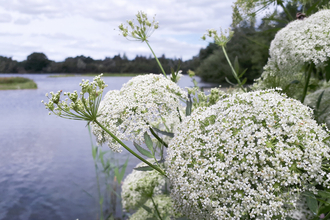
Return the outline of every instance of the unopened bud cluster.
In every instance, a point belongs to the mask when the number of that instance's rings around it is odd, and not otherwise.
[[[202,37],[203,40],[206,40],[206,37],[209,37],[214,39],[215,44],[216,44],[220,46],[225,47],[226,45],[231,39],[234,33],[229,27],[227,30],[226,28],[224,32],[220,27],[220,34],[219,36],[217,30],[213,29],[208,29],[206,35],[205,33]]]
[[[83,80],[79,85],[81,86],[81,90],[79,94],[75,91],[71,93],[69,92],[64,92],[63,95],[68,97],[61,101],[62,89],[56,93],[50,91],[50,97],[48,96],[48,92],[45,96],[49,98],[49,103],[42,101],[42,102],[49,111],[54,113],[54,114],[64,118],[68,118],[77,120],[81,120],[92,121],[96,119],[98,107],[101,100],[102,94],[105,87],[107,86],[101,78],[102,74],[95,77],[91,83],[89,80]]]
[[[122,35],[127,38],[144,42],[145,41],[147,41],[148,37],[150,37],[153,32],[159,27],[158,22],[155,21],[155,17],[153,17],[153,21],[151,23],[148,19],[147,14],[141,11],[140,10],[136,16],[138,24],[134,24],[134,20],[127,20],[127,23],[129,26],[124,27],[123,23],[119,25],[119,29]],[[128,29],[130,28],[131,30]]]

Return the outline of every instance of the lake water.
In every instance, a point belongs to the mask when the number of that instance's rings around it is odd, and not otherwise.
[[[41,100],[47,100],[45,93],[59,90],[68,91],[79,90],[79,84],[82,78],[92,80],[93,77],[85,77],[81,76],[52,78],[47,74],[0,74],[0,76],[21,76],[33,79],[39,85],[37,90],[14,90],[0,91],[0,220],[90,220],[97,219],[99,209],[97,200],[93,199],[90,195],[97,197],[97,191],[94,164],[91,152],[90,138],[85,122],[63,119],[53,115],[49,116]],[[105,82],[109,85],[105,90],[120,89],[122,84],[128,81],[132,77],[104,77]],[[188,76],[183,76],[179,83],[180,87],[190,87],[194,85]],[[119,165],[124,163],[129,153],[124,151],[120,154],[114,154]],[[131,155],[126,174],[130,173],[132,169],[139,161]],[[200,83],[199,86],[211,86],[206,83]]]

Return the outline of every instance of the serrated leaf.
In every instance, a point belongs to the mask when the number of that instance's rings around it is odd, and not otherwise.
[[[318,212],[318,204],[317,200],[315,196],[308,196],[306,197],[307,203],[307,205],[310,210],[311,211],[315,214],[319,213]]]
[[[150,158],[154,158],[153,157],[152,153],[151,153],[137,144],[136,142],[133,142],[133,144],[138,151],[143,155]]]
[[[174,133],[164,131],[160,130],[157,128],[153,127],[153,129],[157,132],[162,134],[173,138],[174,137]]]
[[[146,145],[152,154],[153,156],[153,151],[154,151],[153,147],[153,143],[148,133],[146,131],[144,134],[144,140]]]
[[[154,170],[152,167],[148,166],[144,166],[142,167],[134,168],[134,170],[143,171],[149,171]]]

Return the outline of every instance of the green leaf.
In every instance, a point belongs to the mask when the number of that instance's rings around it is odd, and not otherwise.
[[[162,134],[173,138],[174,137],[174,133],[164,131],[160,130],[157,128],[153,127],[153,129],[157,132]]]
[[[321,141],[324,142],[324,143],[330,139],[330,136],[326,138]]]
[[[245,73],[248,69],[247,67],[239,76],[240,79]]]
[[[325,216],[326,217],[321,220],[325,220],[330,219],[330,213],[329,213]]]
[[[92,146],[92,154],[94,161],[96,159],[97,151],[97,147],[95,146],[96,147]]]
[[[189,93],[188,95],[188,99],[186,103],[187,107],[186,105],[186,116],[190,116],[191,115],[192,107],[192,103],[191,98]]]
[[[241,83],[241,85],[244,85],[246,83],[247,79],[248,78],[244,78],[244,79]]]
[[[146,131],[144,134],[144,137],[145,143],[148,148],[153,155],[154,148],[153,150],[153,143],[150,137]]]
[[[316,198],[313,194],[313,196],[306,196],[307,204],[307,205],[309,208],[314,214],[318,213],[318,203]]]
[[[321,1],[322,0],[318,1],[309,8],[306,12],[306,16],[307,16],[311,15],[312,11],[316,8]]]
[[[320,95],[319,95],[316,105],[316,109],[318,110],[319,109],[322,97],[325,91],[324,89]]]
[[[149,171],[154,170],[152,167],[148,166],[144,166],[142,167],[134,168],[134,170],[143,171]]]
[[[120,183],[118,184],[120,184],[122,179],[123,179],[127,166],[128,165],[129,157],[128,157],[121,170],[119,177],[117,179],[121,180],[119,181]]]
[[[138,151],[143,155],[150,158],[154,158],[153,157],[152,153],[151,153],[140,146],[135,142],[133,142],[133,144]]]
[[[228,83],[231,85],[235,86],[235,84],[229,81],[229,80],[226,76],[225,79],[227,82]]]
[[[330,79],[330,58],[327,62],[327,66],[325,66],[326,78],[327,83]]]
[[[296,80],[294,80],[290,82],[283,90],[283,92],[286,92],[288,90],[291,85],[300,83],[300,81]]]
[[[319,216],[321,214],[325,214],[329,212],[330,212],[330,206],[326,206],[324,207],[323,207],[319,209],[319,214],[318,212]]]
[[[124,176],[127,166],[129,160],[129,156],[126,160],[126,161],[122,167],[120,172],[119,174],[119,169],[117,165],[114,169],[115,175],[115,176],[119,185],[120,185]]]

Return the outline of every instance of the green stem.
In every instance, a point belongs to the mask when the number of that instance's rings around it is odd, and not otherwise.
[[[158,216],[160,220],[162,220],[162,219],[158,210],[157,206],[154,201],[152,197],[150,197],[154,206]]]
[[[222,47],[223,51],[228,63],[229,63],[230,66],[234,76],[238,83],[241,89],[245,92],[246,92],[246,91],[242,85],[241,81],[240,80],[237,75],[237,74],[230,61],[227,54],[225,49],[223,45]]]
[[[162,144],[167,148],[168,148],[168,145],[157,135],[151,127],[149,128],[154,137]]]
[[[305,86],[303,91],[303,95],[301,101],[301,103],[305,103],[304,102],[307,92],[308,86],[311,75],[312,69],[312,65],[314,64],[310,64],[308,70],[307,69],[307,74]]]
[[[164,171],[157,166],[154,165],[143,158],[136,153],[132,150],[119,139],[106,128],[100,123],[96,120],[93,121],[98,125],[114,139],[128,151],[140,160],[142,161],[151,167],[156,170],[162,175],[166,176]]]
[[[284,11],[291,21],[295,20],[287,9],[284,5],[282,0],[278,0],[277,3],[282,7]]]
[[[167,78],[166,74],[161,64],[155,54],[148,42],[147,40],[145,41],[148,46],[153,54],[159,66],[162,71],[162,72],[165,77],[166,78]]]

